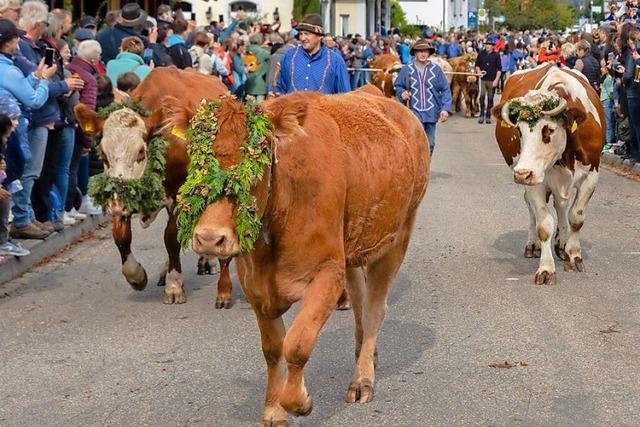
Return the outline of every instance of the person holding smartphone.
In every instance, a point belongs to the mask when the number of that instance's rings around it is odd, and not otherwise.
[[[625,24],[621,33],[622,59],[623,65],[618,65],[618,72],[622,72],[622,82],[626,92],[627,102],[627,109],[630,125],[631,140],[630,151],[628,155],[622,157],[627,159],[634,164],[640,161],[640,120],[637,119],[640,117],[640,30],[632,24]]]

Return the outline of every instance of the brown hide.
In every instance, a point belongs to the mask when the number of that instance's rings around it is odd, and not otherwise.
[[[269,371],[264,416],[265,425],[284,425],[286,410],[299,416],[311,412],[311,401],[304,386],[302,370],[310,356],[318,333],[334,308],[345,285],[352,286],[354,274],[365,271],[367,285],[362,294],[351,293],[356,319],[356,357],[361,357],[358,365],[360,382],[349,385],[348,401],[368,402],[372,397],[373,375],[375,338],[379,329],[373,322],[382,322],[386,308],[386,295],[404,256],[417,210],[427,188],[430,160],[427,140],[422,126],[410,110],[395,101],[373,93],[374,88],[369,87],[349,94],[325,96],[313,93],[295,93],[266,101],[263,106],[270,115],[275,137],[272,141],[275,162],[254,190],[263,228],[254,250],[237,258],[238,273],[244,292],[256,315],[262,338],[262,347]],[[194,233],[194,251],[209,255],[230,240],[235,240],[235,210],[232,200],[224,198],[210,205],[200,218]],[[241,145],[247,134],[245,114],[237,100],[225,98],[216,115],[221,131],[212,144],[222,169],[236,165],[241,156]],[[285,331],[281,316],[297,300],[303,300],[289,331]],[[211,244],[199,246],[195,242],[201,236],[213,236]],[[370,322],[362,326],[363,309]],[[173,125],[185,127],[188,122],[177,120]],[[364,308],[362,295],[368,299]],[[230,229],[233,234],[222,235]]]
[[[600,155],[605,142],[605,120],[604,111],[598,95],[595,91],[584,79],[576,77],[572,71],[560,70],[569,75],[583,86],[587,92],[590,101],[596,107],[601,124],[600,126],[592,115],[586,115],[585,107],[580,101],[576,101],[567,93],[562,85],[551,85],[549,89],[555,89],[558,94],[567,100],[568,106],[565,115],[565,125],[567,129],[567,145],[562,157],[562,163],[573,170],[575,159],[595,170],[599,169]],[[511,99],[523,96],[530,90],[540,88],[547,74],[554,66],[549,63],[524,73],[516,73],[507,80],[500,103],[493,108],[493,115],[497,119],[495,135],[500,149],[507,164],[511,166],[515,158],[520,152],[520,138],[518,128],[505,126],[501,118],[501,110],[504,103]],[[585,120],[579,124],[575,132],[570,131],[576,115],[584,116]]]
[[[478,98],[479,94],[477,77],[459,74],[454,74],[451,81],[452,103],[452,109],[456,112],[461,111],[462,100],[464,99],[465,105],[465,117],[474,117],[479,111]],[[475,55],[466,54],[465,56],[454,58],[448,61],[454,72],[467,73],[472,72],[471,63],[477,59]]]
[[[370,64],[370,67],[374,69],[380,69],[383,71],[371,72],[371,83],[380,89],[386,97],[393,98],[395,97],[395,91],[393,78],[395,73],[398,73],[402,65],[399,57],[393,54],[385,54],[377,56]]]

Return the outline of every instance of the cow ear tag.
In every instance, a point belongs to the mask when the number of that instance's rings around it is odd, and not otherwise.
[[[578,127],[578,125],[576,121],[574,121],[571,128],[571,133],[575,133]]]
[[[175,126],[171,132],[171,134],[181,139],[186,140],[186,134],[183,130],[176,127]]]
[[[93,133],[95,131],[94,127],[92,123],[87,123],[85,126],[84,131],[87,133]]]

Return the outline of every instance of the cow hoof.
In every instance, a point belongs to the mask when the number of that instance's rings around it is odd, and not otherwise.
[[[564,268],[565,272],[584,272],[585,270],[584,264],[582,259],[579,257],[577,257],[572,261],[567,258],[564,262]]]
[[[197,274],[200,275],[212,275],[216,273],[216,271],[214,267],[210,264],[209,259],[204,257],[200,257],[198,261]]]
[[[157,286],[160,287],[164,287],[166,284],[166,274],[161,274],[157,283]]]
[[[343,293],[339,299],[337,303],[336,310],[350,310],[352,307],[349,296],[348,295],[344,290]]]
[[[148,280],[147,274],[145,270],[142,270],[142,277],[138,277],[130,280],[128,278],[128,282],[134,290],[139,291],[145,290]]]
[[[260,427],[288,427],[289,425],[288,420],[262,420],[261,424],[260,422]]]
[[[223,297],[219,296],[216,298],[215,305],[215,309],[223,309],[221,308],[229,309],[231,308],[233,304],[231,296],[227,296]]]
[[[374,396],[374,388],[373,384],[371,380],[365,378],[359,381],[351,382],[348,388],[345,400],[349,403],[368,403],[372,401]]]
[[[313,408],[313,404],[311,396],[307,394],[302,402],[297,402],[294,400],[289,402],[281,400],[280,404],[285,410],[295,416],[307,416],[311,413]]]
[[[538,271],[534,279],[534,284],[537,285],[541,285],[554,286],[555,284],[555,276],[556,278],[555,272],[545,271],[547,270],[541,270],[543,271]]]
[[[565,261],[568,259],[567,255],[565,251],[565,244],[563,244],[558,241],[557,240],[554,247],[556,255],[559,259]]]
[[[186,297],[182,289],[178,289],[172,288],[174,289],[166,288],[165,291],[164,304],[183,304],[187,302]]]
[[[526,258],[540,258],[541,254],[541,248],[539,243],[529,242],[528,242],[525,247],[524,256]]]

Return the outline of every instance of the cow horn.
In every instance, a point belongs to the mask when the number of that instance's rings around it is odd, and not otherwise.
[[[565,111],[567,107],[567,102],[565,98],[560,97],[559,104],[557,107],[552,110],[548,111],[542,111],[542,114],[546,116],[555,116]]]
[[[504,103],[503,107],[502,105],[501,116],[502,120],[507,124],[512,127],[513,127],[517,126],[515,124],[511,122],[509,115],[509,107],[511,103],[513,100]]]

